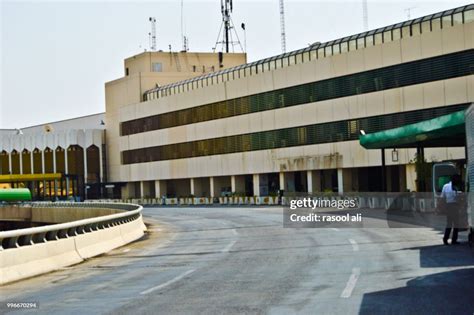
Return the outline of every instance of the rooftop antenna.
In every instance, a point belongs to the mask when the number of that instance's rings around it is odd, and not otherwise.
[[[279,0],[280,16],[280,22],[281,40],[281,45],[282,53],[286,53],[286,36],[285,29],[284,10],[284,0]]]
[[[367,0],[363,0],[363,25],[364,31],[368,31],[368,7]]]
[[[149,17],[149,20],[151,24],[151,32],[149,33],[150,39],[150,50],[152,51],[156,51],[156,19],[153,17]]]
[[[411,14],[412,10],[416,8],[417,7],[414,6],[406,8],[405,9],[404,11],[407,13],[407,19],[410,20],[411,18]]]
[[[184,34],[184,0],[181,0],[181,33],[182,47],[182,51],[187,51],[186,38],[186,37]]]
[[[222,50],[229,54],[231,47],[233,53],[235,44],[239,46],[243,53],[244,50],[240,42],[237,32],[234,27],[233,20],[232,22],[231,14],[233,10],[233,4],[232,0],[221,0],[221,5],[222,21],[215,46],[213,49],[214,52],[219,44],[223,45],[222,46]],[[224,28],[223,36],[221,41],[219,40],[223,26]],[[233,42],[232,35],[232,30],[235,35],[237,40]]]

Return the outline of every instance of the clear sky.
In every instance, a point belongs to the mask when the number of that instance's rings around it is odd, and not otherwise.
[[[166,51],[170,43],[173,50],[181,49],[181,0],[165,1],[38,1],[0,0],[0,128],[18,128],[105,111],[104,83],[123,76],[123,59],[141,52],[149,46],[148,33],[150,29],[148,18],[153,15],[157,20],[157,47]],[[363,31],[362,12],[362,1],[349,1],[333,0],[319,1],[285,0],[286,39],[288,51],[305,47],[309,43],[334,39]],[[239,27],[242,22],[246,22],[248,59],[251,61],[281,53],[278,0],[251,1],[247,0],[234,0],[233,20],[243,42],[243,34]],[[191,51],[210,51],[215,44],[221,21],[219,0],[183,0],[185,28]],[[368,0],[369,29],[407,20],[407,8],[411,8],[411,18],[429,14],[467,4],[472,1],[449,0],[441,1],[400,1]]]

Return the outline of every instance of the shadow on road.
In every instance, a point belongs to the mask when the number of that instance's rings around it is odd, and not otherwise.
[[[453,246],[438,245],[415,247],[407,248],[401,250],[419,250],[420,262],[420,267],[423,268],[455,267],[470,266],[474,266],[474,250],[464,243],[459,245]],[[474,288],[474,283],[471,284]],[[472,298],[474,299],[474,294]]]
[[[375,292],[364,294],[359,314],[452,314],[474,314],[474,268],[468,268],[434,274],[427,276],[415,278],[407,282],[406,287]]]

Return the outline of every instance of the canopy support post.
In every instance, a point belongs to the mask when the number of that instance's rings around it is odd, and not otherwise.
[[[382,147],[381,152],[382,167],[381,172],[382,170],[381,174],[382,188],[382,192],[386,192],[386,170],[385,153],[385,149],[383,148]]]

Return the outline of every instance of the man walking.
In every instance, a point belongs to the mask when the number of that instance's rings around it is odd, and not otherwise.
[[[457,190],[459,187],[460,179],[460,175],[454,175],[451,177],[451,181],[444,185],[442,189],[442,198],[445,198],[446,207],[447,223],[444,235],[443,242],[446,245],[448,245],[448,241],[452,230],[451,245],[460,244],[457,242],[458,236],[458,226],[459,206],[457,202]]]

